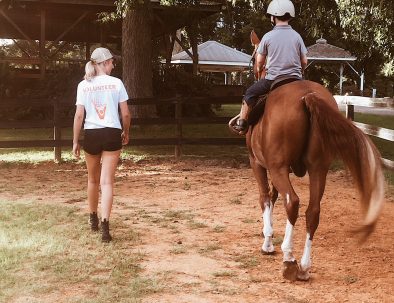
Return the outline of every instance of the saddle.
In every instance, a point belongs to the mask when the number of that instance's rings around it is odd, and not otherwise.
[[[249,112],[248,123],[249,125],[253,126],[258,122],[260,118],[264,113],[266,100],[270,92],[271,92],[277,88],[286,84],[296,81],[300,80],[301,79],[291,76],[281,76],[274,80],[274,81],[271,85],[270,90],[267,94],[260,96],[255,106],[252,108],[250,114]]]

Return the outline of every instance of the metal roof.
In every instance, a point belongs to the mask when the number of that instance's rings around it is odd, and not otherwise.
[[[242,52],[220,43],[215,41],[206,41],[198,46],[198,60],[199,68],[202,70],[220,71],[221,70],[229,71],[234,70],[243,70],[248,69],[250,62],[251,56]],[[171,63],[174,64],[192,64],[193,62],[190,56],[184,51],[179,53],[172,56]],[[190,48],[188,52],[193,52]]]
[[[314,45],[307,47],[308,52],[307,55],[308,60],[329,61],[355,61],[357,58],[351,55],[351,53],[341,48],[328,44],[326,39],[321,38],[316,41]]]

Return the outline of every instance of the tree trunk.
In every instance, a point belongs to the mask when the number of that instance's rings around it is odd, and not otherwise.
[[[145,3],[129,10],[123,20],[122,29],[122,44],[123,78],[125,86],[130,98],[150,98],[153,96],[152,79],[152,48],[151,15],[150,0],[145,0]],[[156,115],[156,107],[153,105],[132,105],[131,108],[132,117],[137,118],[141,118],[152,117]]]

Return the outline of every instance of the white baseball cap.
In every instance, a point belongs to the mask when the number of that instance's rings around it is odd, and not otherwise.
[[[100,63],[110,59],[114,57],[113,56],[110,51],[107,48],[99,47],[92,52],[90,60],[95,63]]]

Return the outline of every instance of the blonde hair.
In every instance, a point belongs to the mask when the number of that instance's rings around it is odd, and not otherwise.
[[[88,81],[92,80],[96,75],[97,74],[96,70],[92,61],[88,61],[85,66],[85,74],[84,79]]]

